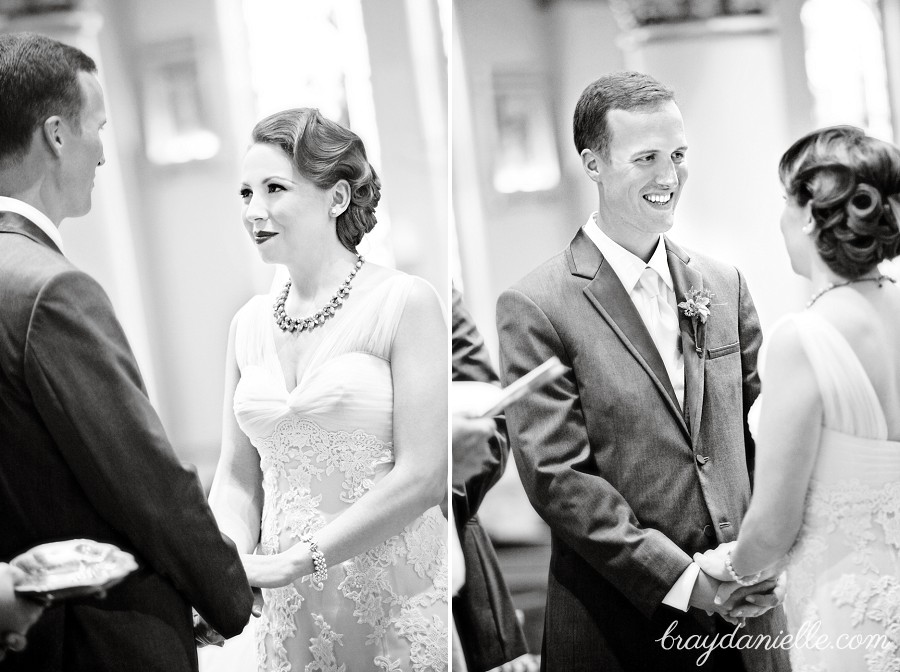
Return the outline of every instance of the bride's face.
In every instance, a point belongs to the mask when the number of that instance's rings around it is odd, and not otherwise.
[[[780,225],[785,244],[794,272],[804,277],[810,277],[810,255],[815,253],[812,237],[802,230],[811,222],[811,201],[802,207],[792,196],[785,196],[785,203]]]
[[[290,263],[318,248],[322,237],[328,229],[330,200],[328,192],[318,187],[296,171],[290,159],[278,146],[258,143],[251,146],[244,158],[240,194],[243,205],[242,217],[245,228],[258,248],[261,258],[267,263]]]

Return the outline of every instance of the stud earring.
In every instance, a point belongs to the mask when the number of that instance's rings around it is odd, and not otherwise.
[[[815,226],[812,220],[805,225],[801,228],[802,233],[809,235],[814,231]]]
[[[337,211],[336,208],[332,208],[330,211],[331,216],[335,216],[337,215]]]

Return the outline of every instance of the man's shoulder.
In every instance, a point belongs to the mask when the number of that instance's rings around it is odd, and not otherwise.
[[[505,290],[502,294],[519,293],[534,299],[539,299],[545,295],[557,293],[560,286],[571,274],[568,257],[568,249],[563,249],[541,263]]]
[[[732,263],[685,246],[678,248],[688,261],[688,266],[699,272],[704,278],[730,284],[739,285],[741,274],[740,269]]]
[[[26,294],[36,297],[47,287],[64,278],[72,276],[90,278],[87,274],[77,269],[71,261],[56,251],[26,236],[8,232],[0,232],[0,282],[9,293],[16,294]]]

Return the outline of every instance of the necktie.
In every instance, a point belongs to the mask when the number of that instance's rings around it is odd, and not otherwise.
[[[674,308],[669,302],[667,289],[660,275],[652,268],[646,266],[633,293],[635,304],[661,357],[679,401],[683,403],[683,361],[678,344],[678,318]]]

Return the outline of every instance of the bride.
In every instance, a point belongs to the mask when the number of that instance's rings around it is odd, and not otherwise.
[[[447,670],[447,524],[438,507],[446,491],[448,352],[443,312],[434,290],[421,279],[365,261],[355,248],[374,225],[381,185],[356,134],[306,108],[280,112],[257,123],[242,168],[243,222],[263,261],[286,265],[290,278],[280,293],[252,298],[235,316],[229,337],[222,451],[209,501],[222,529],[239,547],[250,584],[265,589],[262,615],[256,623],[256,665],[259,670]],[[238,669],[239,653],[230,642],[209,669]]]
[[[781,227],[794,272],[811,279],[815,291],[804,312],[786,317],[773,332],[769,346],[757,444],[756,478],[752,501],[737,541],[695,557],[703,570],[722,580],[746,582],[787,571],[785,609],[793,641],[790,661],[795,672],[896,670],[900,653],[900,345],[900,289],[877,268],[879,263],[900,254],[900,150],[850,126],[821,129],[797,141],[782,157],[779,174],[787,195]],[[736,615],[755,616],[751,606]]]

